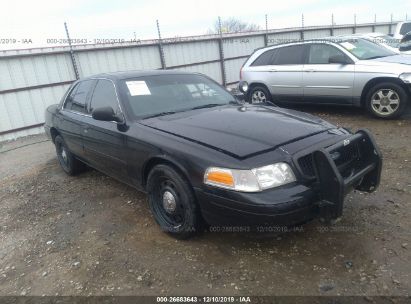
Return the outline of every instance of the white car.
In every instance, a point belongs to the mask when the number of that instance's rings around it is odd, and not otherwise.
[[[401,53],[402,54],[406,54],[411,55],[411,32],[408,32],[408,33],[404,35],[399,45],[399,50]]]
[[[247,60],[240,71],[241,79],[239,86],[240,91],[246,94],[247,101],[252,103],[271,102],[288,104],[292,103],[309,104],[331,104],[348,105],[366,108],[373,115],[380,118],[395,118],[400,116],[404,111],[411,98],[411,56],[395,53],[367,39],[340,36],[287,44],[272,46],[256,50]]]
[[[406,34],[411,31],[411,21],[405,21],[397,23],[395,30],[393,34],[393,38],[401,40],[405,34]]]

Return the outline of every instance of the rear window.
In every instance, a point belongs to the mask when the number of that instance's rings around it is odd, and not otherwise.
[[[261,54],[251,65],[252,66],[261,66],[274,64],[272,62],[273,55],[275,54],[276,50],[277,49],[272,49],[274,50],[269,50]]]
[[[275,54],[274,63],[276,65],[288,65],[299,64],[303,64],[304,45],[298,45],[294,46],[291,46],[279,48],[277,49],[277,53]]]

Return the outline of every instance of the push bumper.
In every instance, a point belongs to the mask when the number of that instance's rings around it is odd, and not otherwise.
[[[370,192],[374,191],[378,186],[380,179],[382,163],[382,156],[371,134],[366,130],[361,130],[350,137],[329,147],[315,150],[313,156],[316,175],[316,181],[309,185],[296,183],[255,193],[248,193],[231,191],[209,187],[201,189],[194,189],[204,218],[210,225],[221,226],[263,226],[267,225],[284,226],[290,226],[306,222],[316,217],[320,217],[327,221],[338,218],[342,215],[344,199],[345,195],[354,189]],[[350,164],[350,168],[338,168],[332,157],[333,153],[350,144],[356,145],[359,150],[358,158]]]
[[[379,185],[382,167],[382,155],[373,137],[369,131],[365,130],[359,130],[356,134],[345,140],[329,147],[315,151],[313,155],[316,166],[316,171],[319,183],[320,199],[320,216],[326,220],[336,219],[342,215],[344,198],[347,193],[354,189],[369,192],[373,192]],[[345,176],[341,175],[341,169],[337,168],[336,164],[332,159],[331,155],[343,147],[349,145],[357,145],[359,152],[358,159],[354,162],[349,169],[350,174]]]

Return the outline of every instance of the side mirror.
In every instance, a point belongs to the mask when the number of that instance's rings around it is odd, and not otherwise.
[[[342,65],[348,64],[350,63],[345,56],[341,55],[337,55],[329,57],[329,63],[336,64],[344,64]]]
[[[92,118],[96,120],[103,121],[113,121],[118,123],[122,123],[124,122],[122,118],[115,114],[114,110],[110,107],[99,107],[101,108],[97,108],[92,111]]]

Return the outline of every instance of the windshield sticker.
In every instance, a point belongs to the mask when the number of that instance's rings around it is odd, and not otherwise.
[[[356,48],[356,46],[349,42],[344,42],[340,43],[342,46],[348,50],[352,50]]]
[[[127,81],[126,84],[129,90],[131,96],[147,95],[151,95],[151,93],[145,81]]]

